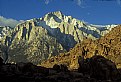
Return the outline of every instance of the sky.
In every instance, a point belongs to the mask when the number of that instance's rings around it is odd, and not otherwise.
[[[71,16],[77,19],[82,20],[91,24],[121,24],[121,0],[0,0],[0,24],[6,24],[6,21],[10,20],[14,22],[14,21],[19,22],[21,21],[30,19],[35,18],[40,18],[42,17],[49,12],[60,11],[65,15],[70,16]],[[9,25],[9,22],[8,23]]]

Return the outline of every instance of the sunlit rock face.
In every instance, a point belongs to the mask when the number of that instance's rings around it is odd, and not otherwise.
[[[78,69],[79,65],[78,60],[78,58],[81,59],[80,56],[84,58],[85,59],[87,59],[87,63],[89,61],[88,58],[90,58],[94,56],[98,56],[99,55],[105,57],[105,58],[110,60],[116,64],[117,68],[121,68],[121,47],[120,49],[121,45],[121,25],[117,25],[119,26],[113,28],[110,32],[100,38],[96,40],[88,39],[86,39],[80,43],[76,44],[77,45],[68,52],[66,53],[61,53],[60,55],[52,57],[47,60],[42,62],[41,65],[46,67],[50,67],[54,65],[55,64],[65,64],[67,65],[69,69]],[[108,61],[107,63],[109,63]],[[101,61],[102,63],[102,60]]]
[[[3,37],[1,40],[2,48],[4,48],[7,50],[2,50],[3,54],[6,54],[4,55],[8,56],[8,62],[16,63],[17,62],[31,62],[35,64],[39,64],[42,61],[51,57],[67,51],[74,47],[77,43],[79,43],[85,39],[86,38],[90,38],[94,40],[99,38],[102,36],[103,36],[109,32],[112,28],[116,26],[117,25],[98,25],[88,24],[84,22],[74,18],[70,16],[67,16],[63,14],[59,11],[55,12],[51,12],[45,15],[44,17],[40,18],[35,18],[30,20],[26,20],[25,22],[19,24],[13,29],[9,31],[9,29],[7,32]],[[6,47],[8,48],[5,48]]]
[[[0,40],[2,40],[2,39],[8,32],[12,30],[12,28],[8,26],[0,26]]]

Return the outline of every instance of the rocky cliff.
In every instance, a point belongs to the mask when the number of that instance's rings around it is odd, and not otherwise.
[[[121,68],[121,50],[120,48],[121,44],[121,25],[118,26],[112,29],[109,33],[102,37],[96,40],[89,39],[85,39],[85,40],[78,44],[72,49],[69,52],[58,55],[59,56],[52,57],[49,59],[43,62],[42,63],[41,65],[46,67],[50,67],[54,65],[55,64],[65,64],[71,69],[77,69],[79,66],[78,61],[78,57],[80,56],[84,58],[84,59],[89,58],[95,55],[101,55],[110,60],[114,62],[115,62],[115,63],[117,67],[117,68]]]
[[[8,59],[7,61],[12,63],[21,62],[31,62],[35,64],[37,64],[44,60],[49,58],[52,56],[57,55],[60,53],[66,52],[67,51],[71,48],[72,48],[78,43],[82,41],[86,38],[90,38],[94,40],[103,36],[107,33],[114,27],[117,25],[104,25],[106,26],[88,24],[82,21],[76,19],[70,16],[66,16],[64,15],[59,11],[56,12],[52,12],[45,15],[44,17],[40,18],[35,18],[30,20],[26,20],[26,21],[17,25],[13,30],[9,31],[8,32],[1,41],[2,47],[0,48],[4,49],[5,47],[5,50],[1,50],[3,55],[6,55]]]

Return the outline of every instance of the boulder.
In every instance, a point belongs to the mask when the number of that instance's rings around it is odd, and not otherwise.
[[[116,80],[120,79],[116,77],[119,77],[119,73],[117,69],[115,64],[111,61],[102,56],[98,55],[96,55],[92,57],[84,60],[85,61],[80,61],[79,63],[79,67],[78,71],[84,73],[82,74],[87,74],[91,76],[89,77],[95,78],[99,80]]]
[[[58,65],[56,63],[53,67],[53,69],[57,71],[58,72],[69,72],[68,67],[66,65],[62,64]]]

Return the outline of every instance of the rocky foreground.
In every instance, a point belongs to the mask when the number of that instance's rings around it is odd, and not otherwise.
[[[10,63],[4,64],[2,58],[0,60],[0,80],[3,81],[21,82],[121,82],[121,75],[120,71],[116,68],[116,66],[113,62],[109,60],[104,58],[103,56],[96,55],[92,57],[87,59],[82,59],[84,58],[80,56],[78,59],[79,67],[77,70],[74,70],[70,71],[66,65],[61,65],[63,64],[57,65],[57,64],[52,67],[54,68],[47,68],[39,66],[34,65],[31,63],[22,63],[22,62],[15,64],[8,64]]]

